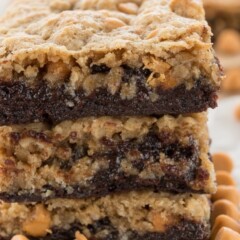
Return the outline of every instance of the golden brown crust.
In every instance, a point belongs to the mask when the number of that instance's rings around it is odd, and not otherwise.
[[[213,86],[219,85],[220,77],[219,67],[216,62],[210,41],[211,32],[207,24],[204,20],[204,12],[200,1],[190,0],[179,1],[149,0],[136,0],[131,4],[127,4],[122,0],[94,0],[86,1],[68,0],[64,1],[56,0],[44,0],[40,2],[36,0],[17,0],[0,21],[1,26],[0,31],[0,76],[2,80],[7,81],[11,80],[16,76],[24,76],[25,80],[31,84],[41,71],[43,79],[52,83],[57,80],[61,81],[60,71],[53,76],[50,65],[60,62],[70,79],[71,84],[82,85],[89,73],[89,65],[96,64],[104,64],[111,68],[116,68],[124,64],[136,67],[143,66],[160,75],[158,81],[163,82],[173,78],[175,83],[187,82],[191,88],[193,79],[197,79],[202,75],[206,75]],[[49,71],[42,74],[43,67]]]

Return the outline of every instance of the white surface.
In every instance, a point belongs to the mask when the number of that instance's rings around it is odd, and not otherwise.
[[[219,106],[217,109],[209,111],[209,121],[210,135],[212,139],[212,144],[211,149],[212,153],[222,151],[228,153],[233,157],[236,167],[234,172],[235,180],[236,178],[240,187],[240,122],[237,122],[234,118],[234,109],[238,103],[240,105],[240,95],[234,97],[223,99],[219,101]],[[0,0],[0,14],[2,14],[7,5],[10,0]]]
[[[240,122],[235,118],[234,113],[236,106],[240,105],[240,95],[237,96],[225,98],[219,101],[219,108],[209,111],[209,125],[210,135],[212,139],[212,144],[211,149],[212,153],[217,152],[225,152],[230,154],[234,160],[235,164],[234,175],[238,182],[238,186],[240,186]]]
[[[1,15],[4,11],[7,5],[10,0],[0,0],[0,13]]]

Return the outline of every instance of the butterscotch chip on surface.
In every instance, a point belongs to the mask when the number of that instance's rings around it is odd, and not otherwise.
[[[16,235],[12,237],[11,240],[29,240],[29,239],[22,235]]]
[[[236,188],[238,187],[230,186],[218,186],[217,191],[216,193],[212,195],[212,200],[215,201],[222,199],[225,199],[231,201],[233,203],[237,206],[239,206],[240,200],[240,194],[238,189]]]
[[[216,153],[212,155],[213,160],[215,169],[217,171],[226,171],[230,173],[231,173],[234,167],[233,161],[229,155],[224,153]]]
[[[234,114],[236,120],[239,121],[240,121],[240,104],[236,106]]]
[[[220,199],[222,200],[217,200],[217,201],[213,203],[212,210],[211,221],[213,225],[214,223],[216,218],[220,215],[226,215],[238,221],[240,216],[238,207],[233,203],[231,201],[224,199]]]
[[[226,92],[233,93],[239,92],[240,90],[240,68],[234,68],[226,71],[226,76],[223,80],[222,82],[221,89]]]
[[[220,185],[224,185],[235,186],[236,184],[236,183],[233,177],[229,172],[225,171],[218,171],[216,172],[216,176],[217,184]]]
[[[221,228],[226,227],[235,231],[238,233],[240,233],[240,223],[232,218],[226,215],[219,215],[216,219],[213,226],[211,234],[211,240],[215,240],[216,238],[216,236]]]
[[[215,239],[216,240],[240,240],[240,234],[236,232],[229,228],[223,227],[218,233]]]
[[[239,54],[240,52],[240,33],[235,30],[231,29],[227,29],[223,31],[219,35],[216,42],[216,46],[217,52],[221,53],[222,54],[230,54],[228,55],[235,54]]]

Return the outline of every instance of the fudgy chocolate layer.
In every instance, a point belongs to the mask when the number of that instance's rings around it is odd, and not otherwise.
[[[194,240],[207,240],[209,236],[209,230],[208,226],[207,226],[202,223],[198,223],[193,221],[187,220],[182,219],[181,222],[174,226],[170,227],[164,232],[149,232],[141,234],[135,231],[130,230],[124,234],[128,240],[143,240],[141,239],[150,240]],[[92,236],[87,240],[120,240],[124,238],[119,234],[118,230],[113,227],[110,222],[110,221],[106,218],[96,222],[92,225],[88,225],[87,228]],[[82,232],[84,228],[81,224],[76,224],[71,226],[69,230],[55,228],[51,229],[52,233],[44,237],[37,238],[31,237],[27,237],[31,240],[71,240],[75,239],[75,235],[76,231]],[[104,230],[108,233],[106,237],[98,237],[95,235]],[[6,240],[4,239],[0,238],[2,240]]]
[[[37,81],[38,85],[30,87],[26,85],[25,81],[20,81],[4,82],[0,83],[0,125],[27,123],[36,121],[53,122],[59,122],[64,120],[77,119],[81,117],[96,116],[123,116],[177,114],[199,112],[205,111],[209,107],[213,108],[216,107],[217,94],[215,89],[207,84],[207,79],[203,77],[196,82],[195,86],[188,90],[184,84],[182,84],[174,88],[164,89],[160,87],[153,91],[157,98],[153,102],[152,98],[153,90],[146,86],[146,79],[150,76],[151,72],[145,69],[132,69],[128,67],[124,67],[124,73],[122,78],[122,82],[129,83],[131,78],[135,78],[137,87],[135,96],[131,99],[122,99],[119,92],[113,95],[106,88],[99,88],[87,96],[85,92],[81,89],[70,93],[65,83],[52,88],[44,82],[41,78]],[[95,66],[92,70],[92,74],[103,72],[110,71],[105,67]]]
[[[93,161],[98,161],[98,159],[104,159],[108,167],[103,170],[98,171],[91,180],[87,181],[87,184],[82,185],[81,181],[78,185],[67,184],[74,190],[69,193],[66,188],[57,188],[50,185],[43,186],[41,190],[37,190],[33,193],[28,192],[24,193],[0,193],[0,198],[8,202],[39,202],[48,198],[43,194],[50,190],[52,193],[49,198],[59,197],[60,198],[85,198],[95,196],[95,197],[104,196],[112,193],[126,191],[134,190],[151,189],[155,191],[184,192],[196,192],[203,193],[203,187],[198,192],[192,188],[190,182],[199,182],[199,186],[209,179],[209,173],[201,167],[201,161],[199,155],[199,149],[192,137],[187,144],[181,144],[178,140],[174,139],[167,133],[158,134],[151,132],[145,136],[142,142],[137,142],[134,138],[133,140],[116,142],[105,139],[101,140],[102,145],[107,147],[108,151],[96,153],[92,157]],[[72,157],[66,162],[59,159],[50,159],[43,163],[42,168],[47,164],[49,165],[60,166],[59,171],[69,172],[71,175],[71,170],[76,165],[78,161],[81,162],[81,158],[87,156],[87,149],[83,149],[72,145]],[[154,167],[154,163],[160,163],[157,167],[161,169],[162,174],[158,173],[155,177],[152,169],[152,177],[141,177],[140,173],[149,166]],[[138,174],[130,174],[121,168],[121,164],[130,154],[134,160],[129,163],[129,168],[137,170]],[[160,159],[160,154],[164,154],[169,161]]]

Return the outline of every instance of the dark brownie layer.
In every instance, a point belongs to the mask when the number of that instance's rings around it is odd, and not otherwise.
[[[154,91],[146,86],[146,79],[150,76],[151,72],[145,69],[134,69],[124,66],[124,74],[122,78],[123,82],[128,83],[132,77],[137,81],[137,91],[135,97],[130,100],[122,99],[119,92],[113,95],[104,88],[99,88],[88,96],[81,88],[73,93],[69,93],[66,83],[55,87],[49,87],[39,76],[38,85],[32,87],[26,86],[26,81],[0,82],[0,125],[27,123],[38,121],[51,122],[59,122],[64,120],[77,119],[81,117],[96,116],[121,116],[152,115],[175,114],[199,112],[205,111],[208,107],[215,108],[217,98],[216,89],[214,89],[207,84],[208,80],[204,77],[197,81],[193,88],[189,89],[183,84],[173,88],[165,89],[159,87],[154,92],[159,98],[154,102],[151,97]],[[109,68],[102,66],[93,66],[92,70],[92,74],[99,73],[105,73],[109,71]]]
[[[170,228],[164,232],[150,232],[142,234],[130,230],[124,235],[128,236],[127,240],[189,240],[207,240],[209,237],[209,233],[210,231],[208,227],[202,223],[182,219],[178,224]],[[92,225],[88,225],[87,228],[92,236],[87,240],[119,240],[124,239],[119,236],[118,230],[113,227],[110,222],[107,218],[101,220],[96,222]],[[44,237],[37,238],[31,237],[27,237],[31,240],[71,240],[75,239],[75,232],[78,231],[82,232],[84,228],[81,224],[73,224],[69,230],[59,229],[57,228],[51,229],[52,233]],[[101,238],[95,237],[99,232],[103,231],[104,229],[108,233],[106,237]],[[0,240],[5,240],[4,238]]]
[[[145,136],[141,142],[134,139],[127,141],[114,142],[114,141],[103,139],[100,141],[107,151],[97,153],[92,156],[93,162],[104,159],[106,163],[107,168],[99,171],[84,185],[71,185],[71,181],[67,185],[72,187],[73,191],[69,193],[66,188],[57,188],[50,185],[43,186],[41,190],[36,190],[35,193],[9,193],[0,193],[0,198],[5,201],[10,202],[39,202],[46,199],[43,195],[49,190],[53,193],[48,198],[60,197],[58,198],[83,198],[95,196],[104,196],[112,193],[125,191],[147,189],[151,189],[155,191],[184,192],[196,192],[203,193],[203,187],[198,192],[191,187],[191,182],[197,182],[199,186],[209,179],[209,173],[201,167],[201,161],[199,157],[199,147],[191,136],[188,143],[184,144],[175,139],[168,133],[157,134],[151,130],[149,134]],[[71,174],[71,170],[83,157],[87,156],[88,149],[85,149],[74,144],[70,145],[72,154],[71,158],[67,162],[57,158],[51,158],[43,163],[39,169],[47,165],[57,167],[61,171]],[[147,177],[143,178],[138,175],[151,164],[153,168],[155,163],[160,163],[154,166],[160,169],[162,173],[158,173],[156,177]],[[128,167],[139,173],[134,175],[124,171],[121,167],[121,162],[131,156],[132,161],[128,160]],[[41,140],[49,141],[41,134]],[[160,159],[160,153],[165,155],[164,159]],[[13,135],[15,140],[20,138],[20,136]],[[31,130],[30,134],[35,136]],[[154,171],[151,172],[154,176]]]

